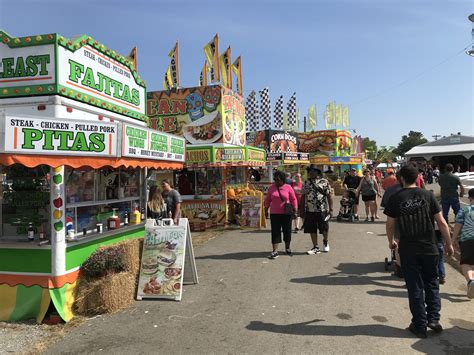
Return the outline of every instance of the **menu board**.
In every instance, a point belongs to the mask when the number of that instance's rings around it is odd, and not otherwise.
[[[137,299],[140,300],[144,298],[165,298],[180,301],[182,297],[182,288],[184,279],[190,280],[190,275],[185,275],[185,261],[191,264],[186,269],[192,271],[191,279],[197,283],[197,275],[195,266],[190,233],[187,219],[181,219],[179,226],[151,226],[147,223],[145,230],[145,236],[143,246],[141,264],[137,294]]]
[[[241,196],[241,213],[240,224],[242,227],[261,228],[262,204],[262,196]]]

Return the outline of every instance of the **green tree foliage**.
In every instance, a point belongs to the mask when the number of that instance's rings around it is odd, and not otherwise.
[[[395,154],[398,155],[404,156],[406,152],[407,152],[414,147],[428,142],[426,138],[424,138],[422,132],[410,131],[407,135],[403,135],[400,142],[397,147],[394,151]]]
[[[366,136],[363,140],[363,146],[366,153],[366,157],[373,160],[376,158],[377,150],[377,143],[373,140],[367,137]]]

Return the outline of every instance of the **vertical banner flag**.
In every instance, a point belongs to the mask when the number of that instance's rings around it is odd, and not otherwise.
[[[169,53],[168,55],[170,59],[170,68],[172,83],[172,87],[177,88],[180,86],[179,69],[179,42],[177,41],[174,47]]]
[[[274,120],[274,128],[280,131],[283,127],[284,115],[284,109],[283,96],[280,96],[276,102],[275,106],[274,115],[273,122]]]
[[[311,131],[315,129],[316,127],[316,106],[313,104],[310,108],[308,114],[308,127]]]
[[[204,46],[204,50],[210,70],[211,82],[214,83],[220,81],[219,64],[218,47],[218,34],[216,34],[212,40]]]
[[[344,106],[342,116],[343,127],[349,127],[349,114],[348,107],[346,106]]]
[[[249,95],[246,102],[246,114],[247,128],[249,132],[257,131],[258,129],[259,121],[258,108],[256,100],[256,94],[254,90],[252,90],[252,91]]]
[[[330,116],[330,112],[328,110],[326,105],[326,109],[324,113],[324,118],[326,129],[330,129],[331,127],[330,120],[331,120]]]
[[[242,73],[241,56],[238,56],[237,58],[232,65],[232,70],[236,76],[237,80],[237,92],[241,95],[243,95],[242,76]]]
[[[284,126],[283,124],[284,130],[288,130],[289,129],[288,118],[288,112],[285,112],[284,115]]]
[[[200,74],[199,85],[200,86],[207,86],[207,74],[208,70],[207,65],[207,61],[205,61],[202,69]]]
[[[270,129],[271,127],[271,107],[269,93],[269,89],[268,87],[259,91],[260,97],[260,112],[259,112],[261,120],[260,121],[260,129]]]
[[[137,47],[134,47],[131,51],[128,57],[132,62],[135,69],[136,71],[137,69]]]
[[[231,57],[231,52],[230,45],[225,52],[219,57],[220,70],[222,77],[222,82],[223,86],[227,87],[232,90],[232,78]]]
[[[296,93],[293,93],[287,104],[288,118],[288,125],[289,129],[295,129],[297,125],[297,112],[296,97]]]
[[[334,102],[331,102],[326,105],[326,125],[327,129],[333,125],[335,121],[334,114],[335,116],[335,107]]]
[[[336,105],[335,108],[335,122],[336,128],[340,127],[342,124],[342,105]]]
[[[168,68],[164,75],[163,88],[165,90],[171,90],[172,86],[171,68],[169,66]]]

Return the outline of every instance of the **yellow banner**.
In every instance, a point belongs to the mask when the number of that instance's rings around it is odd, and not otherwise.
[[[211,79],[212,83],[221,81],[220,80],[219,65],[219,57],[218,53],[219,49],[218,44],[218,34],[216,34],[212,40],[204,46],[204,50],[209,66],[211,70]]]

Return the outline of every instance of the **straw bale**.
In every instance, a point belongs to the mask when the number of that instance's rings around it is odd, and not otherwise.
[[[89,281],[83,278],[80,279],[76,292],[76,297],[74,306],[76,314],[88,316],[106,313],[111,313],[128,307],[134,300],[136,276],[128,272],[122,272],[115,274],[110,274],[100,279]]]
[[[143,238],[138,239],[132,239],[121,242],[115,245],[122,249],[124,253],[124,257],[125,271],[129,272],[133,274],[138,274],[140,266],[140,259],[143,242]]]

